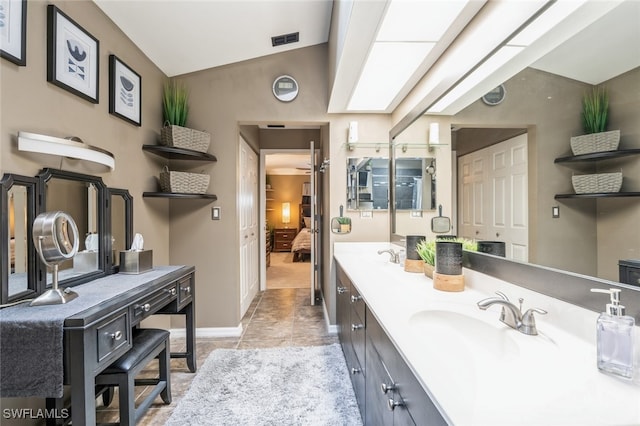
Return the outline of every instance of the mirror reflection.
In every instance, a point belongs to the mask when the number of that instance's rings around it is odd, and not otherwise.
[[[7,195],[8,203],[8,230],[9,240],[8,267],[9,275],[8,280],[9,284],[8,293],[9,297],[22,292],[28,290],[28,249],[30,240],[27,211],[28,200],[27,187],[19,185],[13,185],[9,190]]]
[[[102,272],[101,259],[100,223],[101,219],[100,201],[102,188],[98,186],[98,182],[83,179],[79,176],[63,174],[59,177],[54,174],[51,178],[45,181],[46,211],[65,211],[73,218],[77,226],[79,234],[79,248],[77,254],[71,259],[66,260],[59,265],[59,280],[62,281],[84,276],[84,275]],[[47,273],[46,285],[50,286],[54,280],[52,274]]]
[[[351,218],[342,216],[338,217],[331,218],[331,229],[332,233],[341,234],[347,234],[351,232],[352,223],[351,222]]]
[[[347,210],[384,210],[389,208],[389,161],[387,158],[365,157],[347,158]]]
[[[432,210],[436,208],[436,162],[435,158],[395,158],[395,174],[394,178],[395,198],[395,206],[396,210],[413,210],[417,211]]]

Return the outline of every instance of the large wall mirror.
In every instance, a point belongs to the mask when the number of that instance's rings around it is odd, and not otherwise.
[[[105,206],[106,188],[101,178],[93,176],[52,169],[44,169],[39,176],[43,198],[41,211],[63,211],[67,213],[73,218],[77,225],[80,238],[80,244],[77,255],[72,258],[59,264],[59,279],[61,285],[75,284],[99,277],[105,274],[107,264],[106,218]],[[47,287],[51,285],[53,280],[51,273],[47,271],[45,283]],[[45,265],[40,265],[42,272],[46,270]]]
[[[34,247],[31,243],[31,233],[36,210],[37,178],[14,175],[5,175],[1,181],[2,191],[0,198],[0,204],[2,215],[0,234],[0,250],[3,254],[0,264],[3,272],[1,278],[2,289],[1,304],[6,304],[18,300],[34,296],[38,290],[38,283],[36,279],[35,266],[33,260],[35,256]]]
[[[444,216],[451,216],[457,235],[474,238],[505,240],[509,236],[496,229],[485,233],[475,226],[483,221],[491,227],[504,218],[505,223],[515,218],[518,233],[527,237],[518,252],[526,262],[612,281],[619,281],[619,262],[624,259],[640,259],[640,197],[623,197],[611,196],[596,198],[556,199],[556,194],[573,194],[572,175],[623,171],[622,192],[640,192],[640,154],[598,161],[554,162],[558,158],[571,156],[570,138],[584,133],[580,120],[582,96],[596,84],[606,87],[609,94],[609,130],[620,129],[620,150],[640,149],[640,100],[637,95],[640,79],[639,61],[625,69],[614,69],[619,63],[628,63],[629,56],[622,51],[623,61],[605,61],[601,65],[602,76],[592,82],[580,81],[576,74],[562,75],[554,70],[561,66],[568,72],[587,71],[574,62],[577,58],[572,54],[561,54],[567,47],[560,44],[559,48],[503,82],[506,92],[504,100],[498,105],[490,106],[478,99],[451,116],[421,116],[394,137],[398,140],[418,126],[423,126],[418,134],[426,134],[423,121],[440,119],[441,138],[451,145],[448,158],[440,157],[446,148],[438,148],[438,169],[452,166],[451,173],[456,179],[449,184],[438,180],[438,204],[444,204]],[[624,29],[630,16],[636,16],[640,7],[637,2],[624,2],[603,18],[611,28]],[[514,196],[509,202],[486,210],[484,205],[469,203],[481,199],[480,187],[489,195],[494,182],[506,183],[503,188]],[[393,240],[411,234],[424,235],[424,224],[408,222],[403,229],[394,228]],[[512,170],[506,179],[491,168],[495,159],[506,164],[525,166],[520,170]],[[448,203],[441,200],[441,186],[452,194]],[[591,50],[574,44],[581,38],[577,37],[573,42],[573,52],[586,52]],[[638,36],[627,39],[628,47],[638,49]],[[474,175],[486,173],[489,179],[474,181]],[[597,22],[592,27],[601,33],[601,23]],[[395,210],[391,213],[396,219],[403,212]],[[637,22],[633,22],[632,34],[637,34]],[[514,143],[504,150],[499,145],[504,143]],[[471,159],[466,163],[459,162],[462,156]],[[616,50],[608,48],[602,39],[605,50]]]
[[[367,157],[349,157],[347,161],[347,210],[385,210],[389,208],[389,158]]]

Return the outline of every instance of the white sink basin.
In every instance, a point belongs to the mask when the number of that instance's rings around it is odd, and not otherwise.
[[[459,312],[444,310],[424,310],[413,314],[409,320],[410,326],[419,338],[424,340],[427,345],[431,343],[437,345],[432,351],[437,348],[446,352],[447,356],[474,357],[480,356],[503,362],[518,355],[519,349],[512,336],[514,331],[495,319],[495,324],[490,324],[476,317]]]

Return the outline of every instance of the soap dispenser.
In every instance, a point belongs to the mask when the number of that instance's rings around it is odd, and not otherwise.
[[[610,303],[606,304],[606,310],[597,318],[597,363],[598,367],[601,371],[617,375],[626,378],[632,378],[634,368],[633,364],[634,360],[634,331],[635,321],[633,317],[624,314],[624,306],[620,305],[620,289],[612,288],[607,290],[601,289],[591,289],[592,292],[605,293],[610,295]]]

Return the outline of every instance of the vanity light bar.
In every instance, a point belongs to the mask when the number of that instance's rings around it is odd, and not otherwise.
[[[20,131],[18,134],[18,149],[22,151],[69,157],[89,161],[103,165],[107,167],[112,171],[115,169],[115,159],[112,153],[103,149],[86,144],[81,141],[61,138]]]

